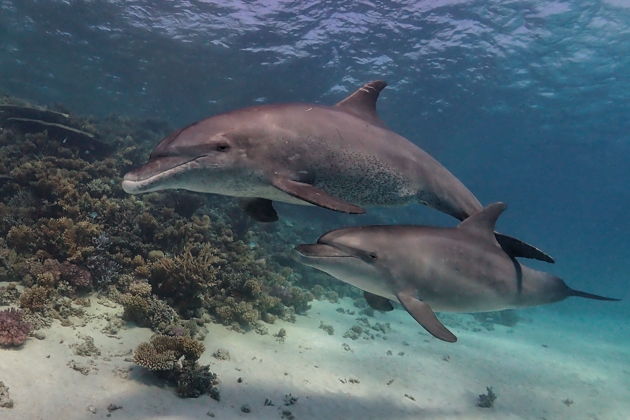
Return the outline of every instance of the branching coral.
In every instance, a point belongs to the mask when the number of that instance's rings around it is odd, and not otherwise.
[[[39,312],[45,309],[50,306],[50,302],[49,298],[51,294],[51,290],[45,287],[39,286],[34,286],[34,287],[25,289],[22,293],[20,297],[20,307],[27,309],[34,312]]]
[[[208,393],[218,399],[218,390],[214,387],[218,382],[215,374],[211,373],[208,366],[199,366],[196,362],[204,350],[203,344],[187,336],[177,336],[155,335],[149,342],[141,343],[134,352],[134,361],[139,365],[155,372],[176,386],[178,395],[185,398],[198,396]]]
[[[7,234],[6,241],[7,239],[7,244],[18,251],[25,252],[29,252],[33,250],[35,246],[36,235],[35,231],[31,227],[23,225],[18,225],[10,228]]]
[[[164,331],[178,319],[177,315],[175,311],[164,302],[158,299],[153,295],[144,295],[125,293],[120,296],[120,302],[123,306],[124,310],[123,314],[123,318],[129,321],[133,321],[140,326],[149,327],[156,331]]]
[[[15,303],[19,299],[20,293],[15,284],[11,283],[6,286],[0,286],[0,306],[8,305]]]
[[[155,347],[153,343],[146,342],[140,344],[136,349],[134,353],[134,359],[135,363],[145,368],[153,371],[172,370],[179,358],[174,350],[164,350],[160,351]]]
[[[26,341],[27,337],[31,330],[30,324],[23,319],[23,316],[21,311],[14,308],[10,308],[6,310],[0,311],[0,346],[20,346]]]
[[[150,281],[158,295],[172,299],[174,305],[181,312],[201,306],[203,297],[210,288],[216,285],[218,267],[225,261],[220,258],[212,247],[206,245],[197,250],[187,248],[181,254],[171,258],[161,258],[150,264]]]
[[[73,288],[80,290],[84,290],[90,288],[92,283],[92,278],[91,273],[87,270],[77,265],[70,263],[66,261],[61,266],[61,279],[68,282]]]

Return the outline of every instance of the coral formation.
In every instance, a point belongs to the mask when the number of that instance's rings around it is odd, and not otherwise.
[[[65,143],[44,131],[8,124],[0,133],[0,167],[7,176],[0,185],[0,214],[6,214],[0,225],[0,259],[0,279],[18,281],[30,288],[43,287],[49,290],[47,298],[53,300],[61,296],[75,297],[77,293],[93,289],[101,292],[112,285],[121,296],[126,318],[160,331],[175,318],[164,308],[169,305],[184,319],[210,314],[215,320],[236,329],[252,329],[260,321],[273,322],[276,318],[291,319],[294,313],[304,313],[313,295],[299,286],[303,282],[302,267],[286,260],[265,257],[286,253],[293,230],[280,225],[271,228],[249,223],[244,230],[242,212],[235,201],[226,197],[213,197],[212,203],[202,194],[171,191],[134,196],[125,195],[120,186],[120,177],[126,170],[142,161],[150,148],[169,128],[154,121],[137,122],[115,117],[102,121],[77,118],[69,115],[63,119],[65,125],[98,134],[99,141],[108,147],[96,153],[86,154],[81,141]],[[27,290],[21,306],[42,312],[44,304],[40,298],[47,294],[41,289]],[[132,282],[150,284],[152,296],[125,289]],[[319,284],[339,284],[312,271]],[[37,113],[50,118],[54,113],[37,108]],[[333,299],[320,286],[318,295]],[[34,107],[20,103],[20,112]]]
[[[151,120],[137,121],[115,116],[102,119],[80,118],[59,110],[39,108],[12,98],[0,97],[0,281],[12,284],[0,287],[0,303],[19,305],[26,321],[35,329],[49,326],[54,318],[69,326],[84,309],[80,299],[88,292],[98,293],[120,303],[124,309],[123,318],[160,333],[188,336],[200,335],[197,323],[216,321],[236,330],[255,330],[263,334],[266,329],[262,323],[273,323],[276,319],[293,320],[296,314],[306,313],[314,296],[334,301],[339,297],[357,295],[353,289],[320,272],[296,263],[287,257],[293,243],[305,242],[324,230],[317,221],[303,226],[284,223],[269,225],[254,223],[244,215],[235,199],[180,191],[165,191],[134,196],[124,193],[121,187],[121,175],[143,162],[156,142],[171,130],[165,124]],[[213,377],[208,371],[187,360],[172,362],[178,351],[172,350],[163,355],[162,366],[175,366],[179,371],[181,394],[192,395]],[[119,325],[110,319],[107,328],[114,332]]]
[[[14,303],[19,299],[20,293],[16,286],[17,285],[13,283],[11,283],[6,286],[0,286],[0,306],[10,305]]]
[[[178,362],[183,356],[186,360],[194,362],[198,359],[205,349],[202,343],[185,336],[175,336],[157,335],[151,338],[150,342],[146,342],[139,345],[134,353],[134,361],[139,365],[151,370],[172,370]]]
[[[0,311],[0,346],[8,347],[11,346],[20,346],[25,342],[31,330],[31,325],[23,319],[22,311],[12,308]]]
[[[492,408],[497,397],[492,388],[493,387],[486,387],[486,391],[488,391],[484,394],[479,394],[478,397],[477,406],[484,408]]]
[[[5,386],[3,382],[1,380],[0,383],[0,408],[13,408],[14,404],[13,400],[10,398],[9,391],[9,387]]]
[[[139,365],[154,372],[176,386],[177,394],[184,398],[196,398],[203,394],[208,394],[218,399],[219,393],[215,387],[218,383],[216,375],[210,372],[208,366],[201,366],[196,363],[198,359],[204,351],[204,347],[202,343],[186,336],[177,336],[155,335],[149,342],[141,343],[134,352],[134,361]]]
[[[129,293],[121,294],[119,300],[124,309],[123,316],[124,320],[132,321],[140,326],[152,328],[154,331],[163,332],[178,319],[176,312],[163,301],[152,295],[145,295]]]
[[[52,292],[49,288],[42,286],[33,286],[33,287],[25,289],[20,296],[19,300],[21,308],[29,310],[33,312],[38,312],[42,311],[47,308],[50,304],[49,297]]]

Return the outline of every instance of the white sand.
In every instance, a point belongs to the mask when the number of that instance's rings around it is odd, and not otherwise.
[[[454,344],[444,343],[430,337],[402,310],[377,315],[369,321],[392,324],[386,338],[350,340],[341,336],[356,322],[354,316],[337,312],[338,306],[357,311],[348,300],[339,303],[315,302],[307,316],[298,316],[296,323],[279,322],[268,326],[270,335],[236,333],[218,325],[211,325],[205,342],[206,350],[200,361],[220,376],[221,402],[205,396],[195,399],[179,399],[172,388],[165,387],[148,372],[125,360],[136,345],[152,336],[148,329],[131,327],[120,331],[118,338],[111,338],[100,332],[106,322],[97,316],[105,312],[121,313],[121,309],[104,307],[94,300],[89,312],[95,315],[84,328],[55,326],[45,331],[45,340],[31,339],[19,350],[0,349],[0,379],[8,386],[15,405],[12,409],[0,409],[0,419],[107,419],[109,403],[123,406],[109,415],[114,419],[205,419],[209,411],[218,419],[281,419],[283,410],[289,410],[297,420],[316,419],[630,419],[630,347],[628,341],[628,327],[613,320],[606,325],[597,325],[608,334],[600,339],[588,338],[595,331],[587,318],[564,317],[539,309],[524,312],[533,321],[520,323],[513,329],[503,327],[475,332],[450,324],[460,340]],[[89,366],[90,358],[75,355],[69,344],[80,343],[79,333],[92,335],[102,355],[94,358],[93,370],[86,376],[67,365],[71,360]],[[476,407],[477,395],[491,385],[499,396],[492,409]],[[217,348],[227,348],[232,358],[221,362],[211,356]],[[281,328],[287,329],[286,341],[280,344],[273,335]],[[330,336],[319,327],[321,321],[334,326],[335,334]],[[284,396],[289,393],[298,398],[294,405],[284,406]],[[240,412],[243,404],[249,404],[251,413]],[[273,401],[274,406],[263,406],[266,397]],[[574,401],[569,407],[562,401],[567,399]],[[456,318],[469,323],[469,316]],[[342,348],[345,342],[352,350]]]

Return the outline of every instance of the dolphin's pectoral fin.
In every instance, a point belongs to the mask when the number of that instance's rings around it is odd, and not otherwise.
[[[451,342],[457,342],[457,337],[444,326],[437,318],[430,305],[417,299],[408,293],[402,292],[398,292],[396,295],[402,305],[422,327],[435,337],[444,341]]]
[[[323,190],[309,184],[282,177],[274,177],[271,182],[278,189],[292,196],[318,206],[337,211],[354,214],[359,214],[366,213],[364,209],[329,194]]]
[[[278,221],[278,215],[274,208],[271,200],[260,198],[255,198],[251,199],[245,199],[240,202],[245,212],[256,221],[266,223]]]
[[[549,255],[537,248],[518,239],[496,232],[495,233],[496,239],[503,250],[511,257],[519,257],[539,260],[550,263],[555,263],[554,259]]]
[[[388,312],[386,311],[391,311],[394,309],[392,303],[388,299],[378,295],[364,291],[364,296],[367,302],[370,307],[376,310],[383,311]]]

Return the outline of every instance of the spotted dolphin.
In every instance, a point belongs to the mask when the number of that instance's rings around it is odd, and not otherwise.
[[[497,241],[494,232],[496,220],[506,207],[503,203],[495,203],[463,221],[456,228],[444,228],[420,226],[366,226],[345,228],[332,231],[321,236],[315,244],[304,244],[297,247],[299,261],[364,290],[368,304],[382,310],[392,310],[391,301],[397,301],[430,333],[439,339],[450,342],[456,341],[456,336],[439,321],[433,311],[464,312],[481,312],[526,307],[556,302],[571,296],[610,301],[617,300],[572,289],[556,276],[521,265],[516,259],[506,254]]]
[[[189,125],[164,138],[152,152],[146,164],[126,174],[122,183],[123,189],[132,194],[176,188],[245,198],[244,209],[259,221],[274,221],[278,218],[271,201],[318,206],[337,211],[356,214],[365,212],[364,207],[396,205],[419,202],[462,220],[482,209],[480,202],[456,177],[430,155],[408,140],[387,128],[377,115],[376,104],[380,92],[387,84],[382,81],[373,81],[366,84],[334,106],[295,103],[254,106],[217,115]],[[554,262],[549,256],[532,246],[505,235],[497,234],[497,239],[510,255]]]

